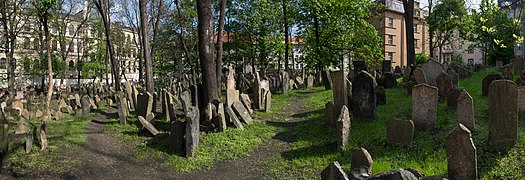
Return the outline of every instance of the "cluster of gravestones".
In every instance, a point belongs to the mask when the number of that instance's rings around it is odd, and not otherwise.
[[[42,119],[45,121],[54,120],[60,120],[64,118],[64,114],[77,115],[86,115],[99,106],[104,106],[113,102],[113,97],[110,96],[112,90],[103,86],[102,84],[83,84],[85,85],[66,86],[58,86],[54,89],[51,101],[49,103],[49,112],[45,108],[45,102],[46,98],[44,93],[38,94],[32,89],[16,91],[11,97],[6,93],[0,94],[0,100],[1,104],[0,113],[0,151],[4,156],[7,152],[8,138],[8,127],[16,127],[15,136],[25,136],[25,151],[29,154],[32,150],[33,140],[36,133],[40,127],[36,126],[28,122],[33,118]]]
[[[412,68],[405,68],[404,83],[412,97],[412,120],[403,120],[393,119],[386,122],[386,140],[388,144],[411,145],[415,129],[433,132],[436,128],[436,120],[438,100],[446,100],[449,107],[457,109],[458,126],[448,135],[445,144],[449,161],[449,178],[470,179],[461,177],[477,177],[477,171],[475,147],[472,141],[470,131],[474,130],[474,117],[473,100],[467,91],[458,89],[458,81],[462,78],[469,78],[473,72],[462,66],[453,66],[446,69],[443,65],[431,60],[418,67]],[[326,103],[326,110],[327,124],[336,125],[338,148],[343,151],[351,135],[350,112],[348,107],[352,107],[352,117],[369,122],[373,122],[376,116],[375,108],[378,103],[377,87],[375,78],[367,72],[366,63],[354,61],[354,72],[359,72],[353,77],[352,82],[346,80],[341,71],[330,73],[333,85],[334,103]],[[368,173],[364,179],[375,179]],[[501,92],[501,95],[505,96],[510,93]],[[504,134],[498,137],[506,137]],[[501,103],[507,101],[497,101]],[[339,117],[334,116],[339,113]]]
[[[271,91],[273,93],[281,92],[286,95],[290,90],[297,89],[305,89],[313,87],[315,79],[313,75],[304,71],[296,71],[288,70],[290,71],[276,70],[267,70],[262,72],[260,76],[263,77],[258,81],[267,81],[268,85],[269,85],[267,90]],[[250,74],[249,79],[251,89],[258,89],[253,86],[256,81],[256,75]]]

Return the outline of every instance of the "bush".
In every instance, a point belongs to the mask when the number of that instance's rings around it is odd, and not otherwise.
[[[424,53],[416,53],[416,64],[422,64],[428,61],[429,61],[430,57],[423,52]]]

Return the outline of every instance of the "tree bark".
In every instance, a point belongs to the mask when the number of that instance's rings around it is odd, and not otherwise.
[[[405,12],[404,14],[405,18],[406,39],[407,47],[407,65],[415,65],[415,54],[414,33],[414,28],[413,24],[414,14],[414,0],[403,0],[403,4]]]
[[[144,46],[143,47],[143,51],[145,63],[146,77],[146,88],[148,92],[152,94],[155,92],[154,87],[153,75],[152,68],[152,57],[150,51],[150,47],[151,47],[149,39],[149,32],[148,21],[146,11],[147,0],[139,0],[139,8],[141,21],[142,37],[143,35],[142,41]]]
[[[223,32],[224,30],[225,16],[226,0],[221,0],[220,9],[219,26],[217,39],[218,53],[217,51],[216,73],[218,89],[220,92],[222,72],[222,68],[223,44]]]
[[[429,45],[430,51],[429,55],[433,60],[434,54],[433,50],[434,48],[433,42],[434,30],[429,28],[429,40],[430,44]],[[429,5],[428,8],[428,13],[431,14],[432,12],[433,4],[433,0],[428,0]]]
[[[48,24],[48,18],[49,14],[46,10],[46,12],[44,12],[40,18],[44,29],[45,39],[46,52],[48,69],[48,90],[46,96],[46,103],[44,109],[44,116],[43,121],[41,126],[41,130],[40,134],[41,138],[41,151],[45,151],[47,148],[48,142],[47,144],[46,131],[46,127],[51,115],[50,116],[50,111],[49,107],[53,92],[54,80],[53,82],[52,60],[51,56],[50,37],[49,29]]]
[[[281,1],[282,5],[284,22],[285,40],[285,70],[288,71],[289,67],[289,31],[287,15],[287,6],[286,1],[288,0],[283,0]]]
[[[108,17],[108,13],[106,9],[106,4],[107,2],[103,0],[97,0],[99,1],[94,1],[95,4],[102,18],[102,19],[104,26],[105,31],[106,41],[107,48],[109,52],[109,56],[112,69],[111,69],[113,77],[115,89],[116,91],[120,91],[121,90],[120,83],[120,78],[118,75],[119,70],[118,69],[118,65],[114,57],[114,51],[112,42],[110,36],[111,34],[110,29],[110,25]]]
[[[199,52],[199,56],[201,67],[203,87],[204,91],[203,96],[203,101],[205,104],[209,103],[213,100],[218,99],[217,81],[216,72],[216,68],[213,56],[213,31],[212,4],[212,0],[197,0],[198,24]]]

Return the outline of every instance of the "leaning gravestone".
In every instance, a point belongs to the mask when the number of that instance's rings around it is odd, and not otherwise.
[[[411,145],[413,139],[414,133],[414,123],[410,120],[400,120],[395,119],[387,121],[387,136],[386,140],[388,144],[394,144]]]
[[[525,111],[525,86],[519,86],[517,92],[518,90],[518,108],[519,114],[524,113]]]
[[[502,73],[504,78],[508,80],[513,80],[512,65],[512,63],[510,63],[506,65],[501,67],[500,69]]]
[[[397,82],[396,78],[393,73],[389,72],[388,72],[384,74],[383,75],[384,87],[385,89],[389,89],[397,86]]]
[[[225,109],[226,114],[232,123],[238,128],[242,130],[244,130],[244,128],[242,124],[235,113],[231,107],[232,106],[226,106]]]
[[[153,96],[148,92],[143,92],[145,93],[140,93],[137,98],[137,110],[136,108],[137,115],[145,117],[149,114],[152,113],[153,107]]]
[[[351,126],[349,111],[347,107],[343,105],[341,112],[337,121],[337,135],[338,149],[342,151],[344,150],[348,142],[350,136]]]
[[[505,80],[497,80],[492,83],[489,88],[489,145],[512,145],[516,143],[518,135],[518,119],[517,96],[517,87],[515,83],[511,81]]]
[[[500,80],[504,78],[501,75],[497,74],[488,74],[482,81],[482,94],[483,96],[487,96],[489,92],[489,87],[493,81]]]
[[[235,112],[241,119],[243,121],[247,124],[252,124],[253,122],[253,120],[248,111],[241,102],[238,101],[233,103],[232,108]]]
[[[429,131],[434,129],[436,124],[437,104],[438,96],[438,88],[424,84],[414,86],[412,93],[412,119],[417,130],[418,129],[425,130]]]
[[[372,169],[372,165],[373,161],[371,156],[367,150],[363,148],[360,148],[358,149],[352,153],[351,160],[351,169],[353,169],[358,168],[363,166],[367,167],[370,173],[371,173]]]
[[[450,69],[449,68],[446,72],[447,74],[451,76],[452,80],[453,83],[455,87],[459,87],[459,76],[454,70]]]
[[[473,100],[469,93],[467,91],[463,90],[457,99],[457,110],[458,122],[462,124],[466,127],[471,131],[473,131],[475,122],[474,115]]]
[[[191,157],[192,159],[195,155],[196,150],[199,143],[199,111],[197,107],[192,106],[189,111],[186,115],[186,129],[185,127],[186,133],[186,157]]]
[[[349,179],[347,175],[344,171],[341,166],[338,162],[331,162],[321,173],[321,179],[324,180],[347,180]]]
[[[374,79],[368,72],[362,71],[356,75],[352,87],[352,104],[353,116],[359,119],[365,120],[370,122],[375,120],[376,116],[376,91],[374,85]]]
[[[251,107],[252,102],[248,95],[246,94],[241,94],[240,97],[241,97],[241,101],[240,101],[242,104],[251,115],[253,112],[252,108]]]
[[[447,135],[445,142],[445,146],[447,157],[448,163],[448,178],[452,180],[457,179],[459,180],[476,179],[478,178],[477,173],[477,165],[476,148],[473,142],[471,137],[471,133],[466,127],[460,124],[456,128]]]
[[[139,121],[143,126],[144,127],[154,136],[158,135],[159,133],[159,131],[149,122],[144,117],[140,116],[138,116],[138,119]]]
[[[421,69],[423,70],[429,85],[431,85],[435,86],[436,84],[436,80],[439,74],[444,70],[445,70],[442,64],[438,62],[433,60],[430,60],[425,63],[421,65]]]
[[[332,79],[332,84],[334,103],[336,105],[336,109],[341,109],[343,105],[347,105],[347,98],[346,82],[346,78],[343,73],[343,71],[332,71],[330,75]]]
[[[438,94],[441,99],[443,99],[447,97],[449,93],[453,90],[454,87],[452,77],[443,71],[437,76],[436,83],[438,90]]]
[[[417,84],[428,84],[428,82],[426,76],[424,72],[421,68],[416,68],[413,72],[414,78]]]

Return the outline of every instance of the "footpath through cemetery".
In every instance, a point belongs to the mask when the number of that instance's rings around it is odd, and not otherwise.
[[[0,179],[267,179],[378,180],[430,180],[525,179],[525,63],[524,24],[521,17],[522,1],[408,0],[297,0],[266,1],[262,0],[131,1],[125,0],[1,0],[0,5]]]

